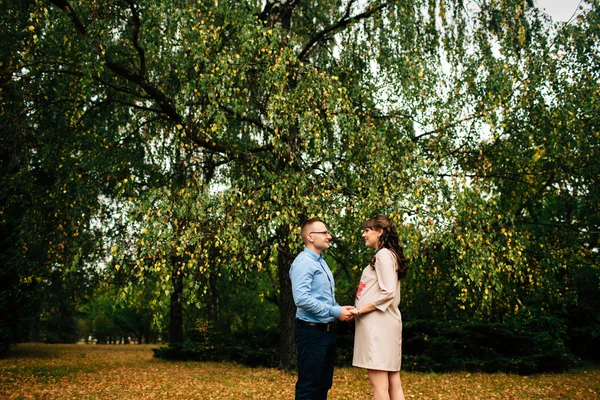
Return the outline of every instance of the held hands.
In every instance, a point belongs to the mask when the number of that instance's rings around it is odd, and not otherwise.
[[[353,320],[357,312],[356,308],[352,306],[342,306],[341,311],[340,317],[340,321],[349,322]]]

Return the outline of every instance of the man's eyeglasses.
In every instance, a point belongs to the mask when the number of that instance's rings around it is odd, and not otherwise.
[[[319,234],[330,235],[330,232],[328,231],[322,231],[320,232],[309,232],[309,234]]]

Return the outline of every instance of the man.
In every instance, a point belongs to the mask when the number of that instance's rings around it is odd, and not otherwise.
[[[312,218],[302,224],[301,233],[305,248],[296,258],[291,266],[290,273],[294,300],[297,307],[295,333],[295,338],[298,349],[298,380],[296,386],[296,400],[306,399],[315,400],[327,399],[327,393],[332,385],[334,365],[336,350],[336,342],[332,324],[335,318],[345,321],[350,321],[354,318],[351,312],[352,306],[341,307],[335,300],[334,279],[331,271],[323,258],[323,251],[330,247],[329,242],[332,238],[324,223],[319,218]]]

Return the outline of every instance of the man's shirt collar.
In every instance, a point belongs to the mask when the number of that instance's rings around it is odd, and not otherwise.
[[[323,259],[324,257],[322,252],[320,255],[309,249],[305,247],[304,250],[308,255],[316,261],[319,261]]]

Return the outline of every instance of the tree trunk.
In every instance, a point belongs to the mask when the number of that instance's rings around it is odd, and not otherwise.
[[[149,311],[146,318],[146,322],[144,330],[144,343],[146,344],[150,344],[150,340],[152,321],[152,315]]]
[[[35,310],[34,315],[31,321],[30,326],[30,335],[29,340],[32,342],[37,343],[41,341],[41,334],[40,336],[41,328],[41,324],[40,317],[42,308],[40,302],[41,304],[41,298],[38,297],[38,300],[34,306]]]
[[[180,273],[180,260],[176,257],[172,257],[173,267],[172,277],[173,291],[170,298],[170,314],[168,338],[169,344],[179,343],[183,343],[184,339],[183,328],[183,317],[181,300],[183,287],[183,274]]]
[[[296,368],[296,362],[297,350],[294,338],[294,332],[296,308],[293,298],[291,281],[289,275],[289,271],[294,257],[289,251],[288,230],[286,226],[285,228],[278,230],[278,237],[284,238],[280,245],[278,256],[278,265],[280,292],[279,300],[280,322],[280,369],[289,370]]]
[[[217,327],[221,328],[221,322],[220,315],[218,281],[218,273],[209,273],[208,279],[209,293],[208,309],[207,312],[209,320],[213,322]]]
[[[293,298],[291,282],[289,276],[289,271],[295,256],[290,253],[289,226],[280,226],[276,231],[279,242],[278,257],[278,268],[280,292],[279,296],[280,328],[280,368],[287,370],[295,368],[297,351],[294,338],[294,332],[296,308]],[[266,21],[271,26],[280,26],[285,30],[290,31],[292,15],[300,0],[283,1],[279,0],[267,0],[259,17],[262,21]],[[290,128],[288,134],[284,134],[281,140],[288,145],[289,154],[280,154],[277,167],[280,172],[290,166],[291,154],[298,154],[298,146],[299,130],[297,125]],[[294,72],[289,75],[289,88],[294,88],[297,84]],[[285,46],[285,39],[280,46]]]

